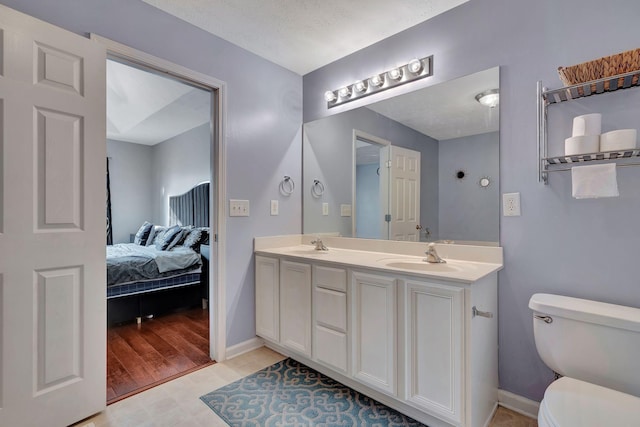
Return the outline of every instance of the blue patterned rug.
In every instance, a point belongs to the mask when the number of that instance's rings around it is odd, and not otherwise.
[[[233,383],[200,397],[200,399],[232,427],[266,426],[327,427],[350,426],[422,426],[424,425],[394,410],[335,381],[314,370],[291,359],[286,359]]]

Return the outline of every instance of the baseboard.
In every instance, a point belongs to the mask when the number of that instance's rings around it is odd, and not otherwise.
[[[537,419],[537,416],[540,404],[538,402],[507,391],[499,389],[498,392],[498,401],[499,405],[532,418]]]
[[[253,338],[245,341],[226,348],[226,360],[231,359],[240,355],[259,348],[264,346],[264,341],[258,337]]]

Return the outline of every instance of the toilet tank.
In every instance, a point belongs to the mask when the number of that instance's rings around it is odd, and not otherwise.
[[[635,395],[640,397],[640,309],[551,294],[534,294],[529,301],[529,307],[534,313],[534,335],[538,353],[547,366],[559,374]]]

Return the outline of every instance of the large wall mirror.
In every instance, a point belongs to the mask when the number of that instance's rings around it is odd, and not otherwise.
[[[499,67],[491,69],[387,99],[379,102],[304,124],[303,131],[303,229],[305,234],[334,233],[347,237],[498,245],[499,234],[499,107],[479,103],[476,95],[499,90]]]

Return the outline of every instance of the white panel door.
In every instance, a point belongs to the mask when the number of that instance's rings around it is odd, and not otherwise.
[[[406,281],[404,313],[406,353],[405,368],[405,399],[414,406],[457,424],[461,422],[463,413],[462,402],[462,365],[463,343],[462,327],[464,296],[464,290],[460,288],[420,282]]]
[[[397,325],[396,312],[396,280],[390,277],[354,272],[352,276],[352,331],[353,377],[366,384],[392,395],[397,395],[397,342],[396,329]]]
[[[311,266],[307,264],[281,260],[280,267],[280,342],[283,346],[311,358]]]
[[[389,225],[389,240],[419,241],[419,231],[417,227],[420,221],[420,165],[421,153],[413,150],[395,146],[390,146],[390,209],[391,221]]]
[[[279,338],[279,260],[276,258],[270,258],[256,255],[255,266],[256,275],[255,279],[256,289],[256,335],[278,342]]]
[[[66,426],[105,408],[106,385],[105,159],[105,77],[106,55],[104,48],[89,40],[0,5],[0,267],[0,426]]]

